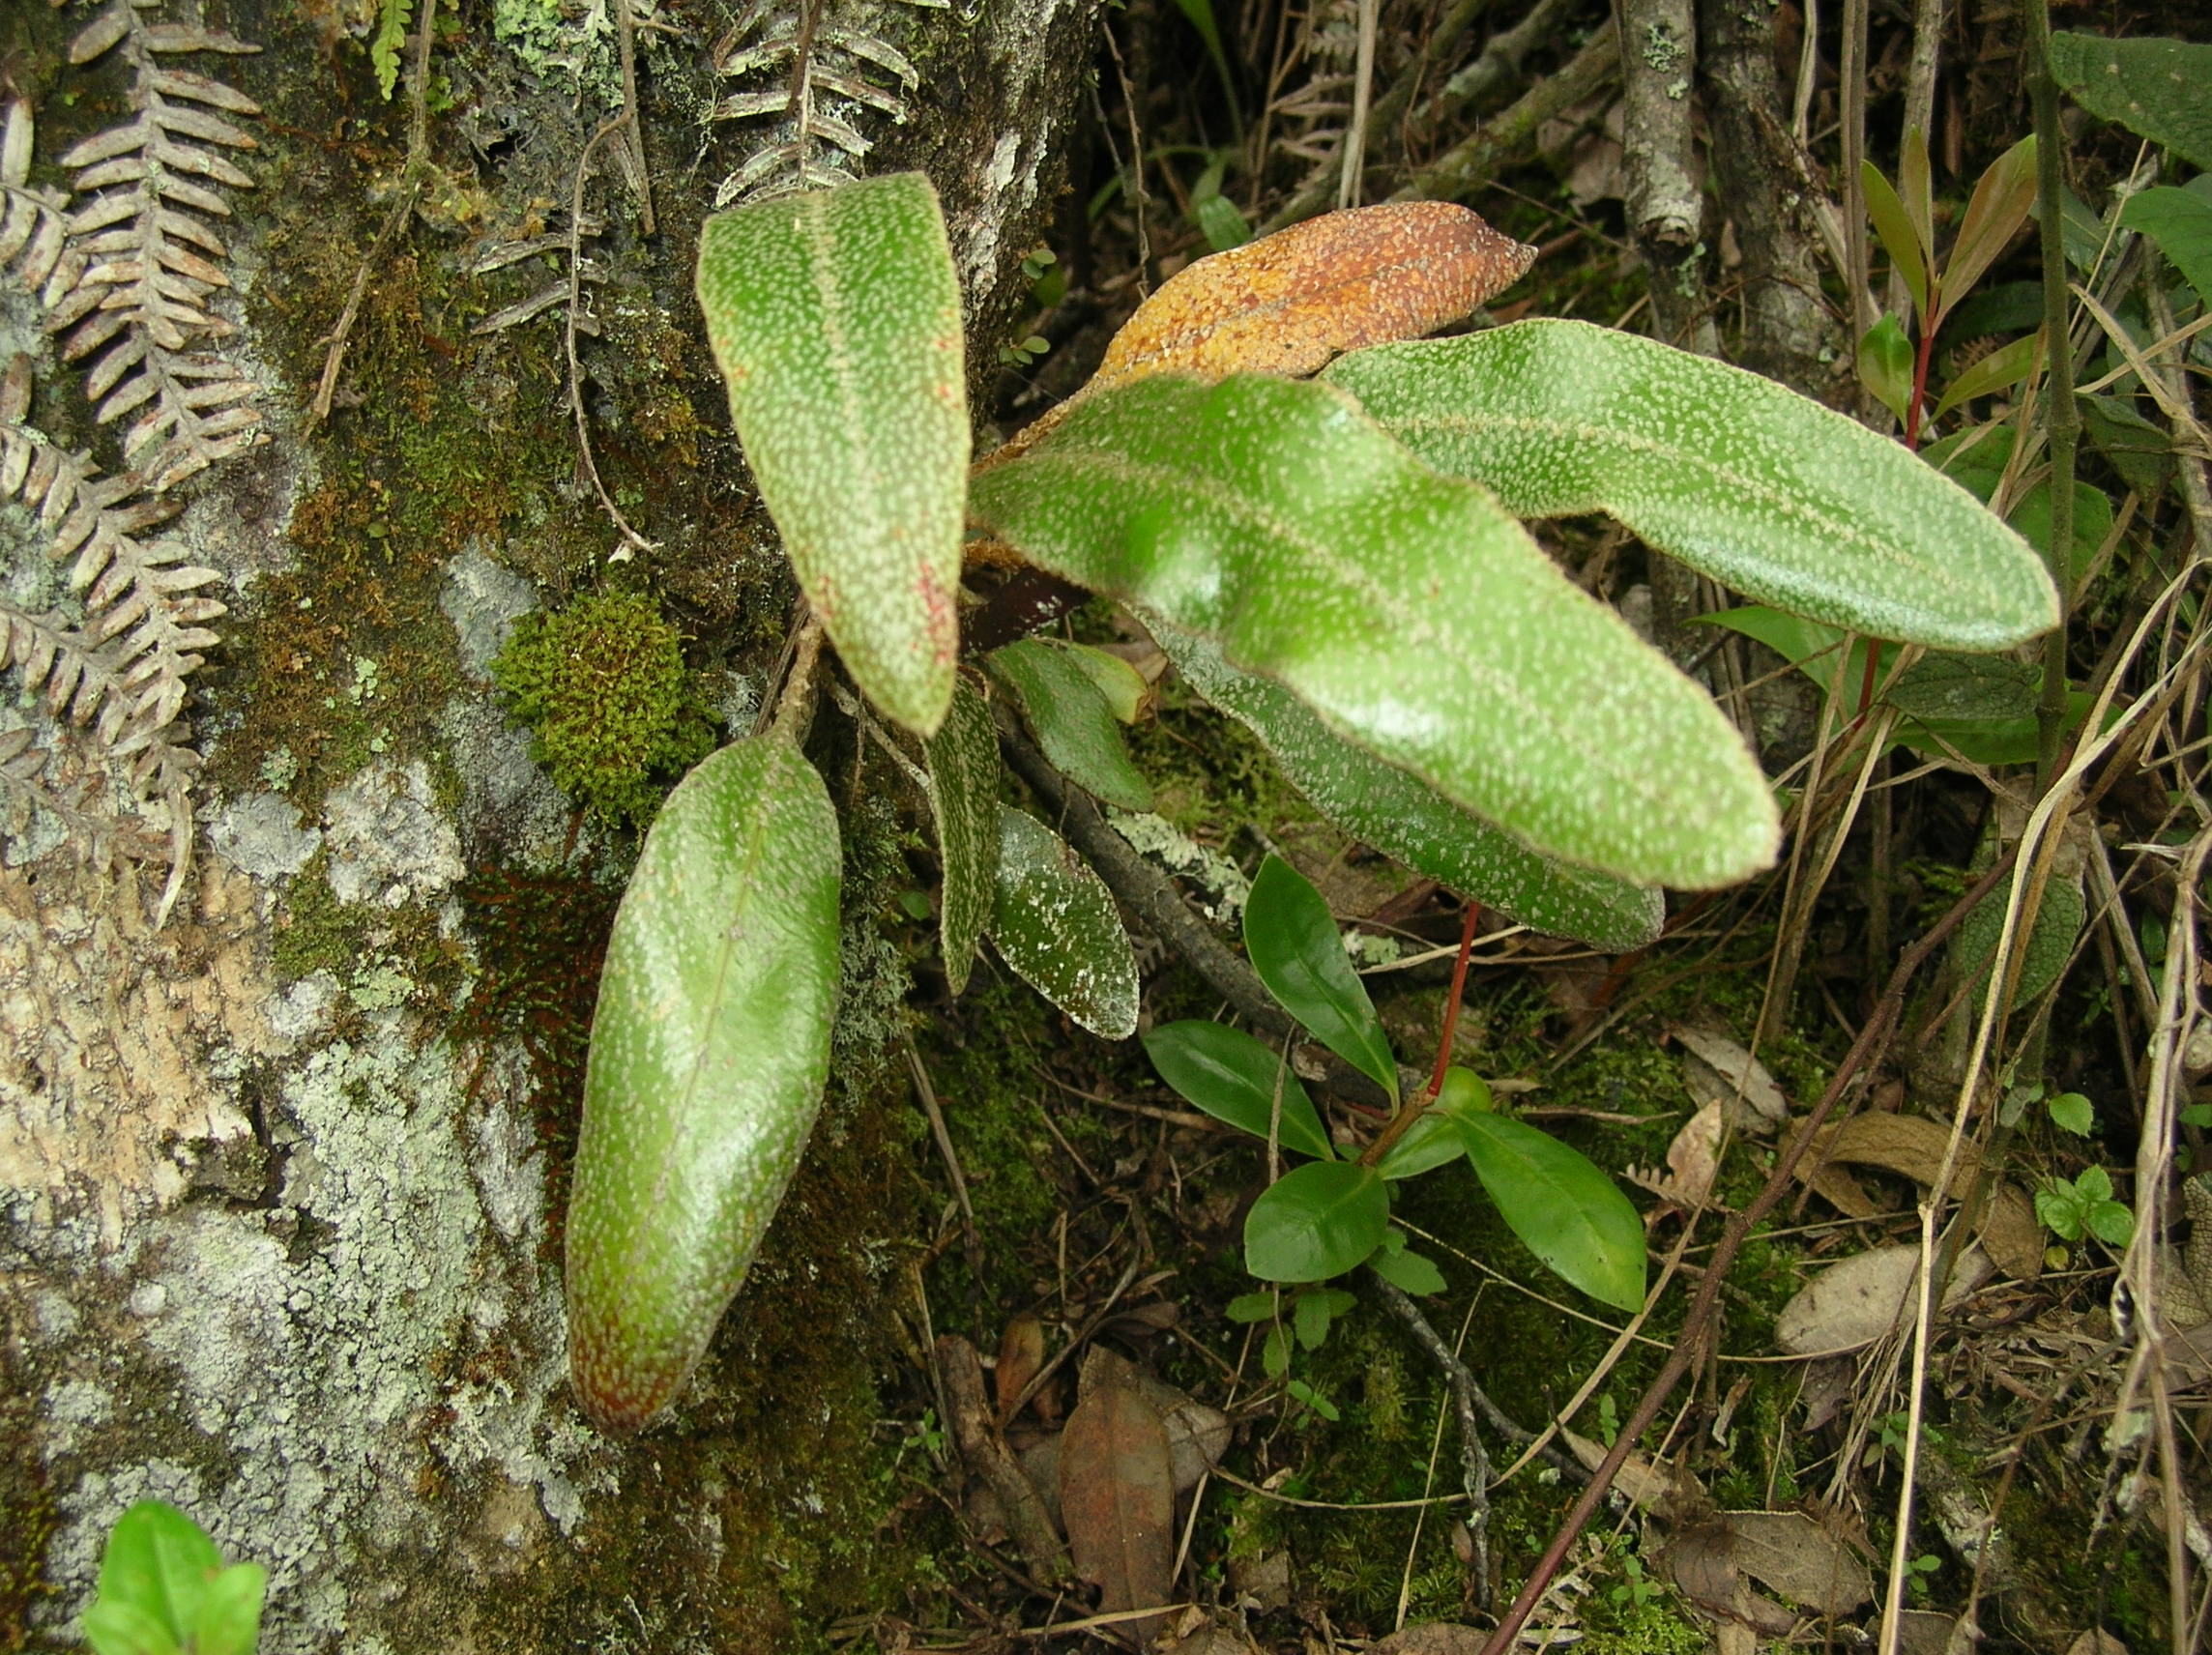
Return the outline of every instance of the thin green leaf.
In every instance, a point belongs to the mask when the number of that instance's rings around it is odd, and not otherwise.
[[[209,1580],[222,1568],[222,1559],[213,1541],[190,1517],[172,1505],[157,1500],[140,1500],[126,1511],[109,1533],[98,1578],[98,1602],[141,1614],[154,1626],[178,1642],[189,1636]]]
[[[2088,1136],[2094,1131],[2095,1119],[2093,1106],[2083,1094],[2070,1091],[2052,1097],[2047,1106],[2051,1120],[2062,1129],[2077,1136]]]
[[[1252,238],[1251,226],[1241,211],[1228,196],[1217,193],[1195,201],[1194,211],[1200,227],[1212,250],[1223,251],[1245,245]]]
[[[837,992],[841,859],[836,818],[820,777],[787,738],[773,734],[734,742],[708,758],[679,784],[655,819],[616,917],[595,1015],[567,1229],[567,1291],[572,1388],[593,1417],[609,1430],[636,1431],[671,1401],[707,1347],[795,1173],[823,1097]]]
[[[1870,218],[1877,233],[1912,300],[1916,315],[1924,319],[1930,314],[1928,253],[1916,232],[1915,222],[1888,180],[1872,161],[1862,161],[1862,183]]]
[[[1374,347],[1340,359],[1324,376],[1350,389],[1380,421],[1436,467],[1495,488],[1510,511],[1536,517],[1604,509],[1658,547],[1761,602],[1881,637],[1987,652],[2044,632],[2057,621],[2057,598],[2039,558],[1979,504],[1896,444],[1766,379],[1640,337],[1569,321],[1536,321],[1457,338]]]
[[[2061,31],[2050,38],[2050,59],[2054,79],[2085,109],[2171,150],[2200,167],[2212,168],[2212,99],[2205,94],[2212,82],[2212,46],[2168,39],[2115,40]]]
[[[1951,382],[1937,403],[1934,414],[1936,419],[1975,397],[1992,394],[2009,389],[2026,379],[2039,365],[2043,350],[2040,332],[2017,339],[1974,363]]]
[[[1658,936],[1665,919],[1662,892],[1568,864],[1528,849],[1501,829],[1454,804],[1412,775],[1334,736],[1300,701],[1270,680],[1231,668],[1214,642],[1161,624],[1152,634],[1185,680],[1215,707],[1239,720],[1263,742],[1288,780],[1331,822],[1357,839],[1458,893],[1536,930],[1618,952],[1644,946]]]
[[[1971,197],[1941,277],[1937,314],[1929,320],[1931,331],[1940,325],[1941,314],[1965,297],[1992,262],[2002,253],[2025,222],[2036,196],[2035,138],[2031,133],[2008,149],[1982,175]]]
[[[2086,918],[2086,904],[2078,875],[2075,879],[2052,878],[2048,884],[2023,947],[2015,944],[2020,963],[2012,1007],[2025,1006],[2052,986],[2066,969]],[[1977,1007],[1994,954],[2007,903],[2003,886],[1984,898],[1960,925],[1952,940],[1953,967],[1959,981],[1972,983]]]
[[[1420,1255],[1403,1250],[1393,1253],[1382,1249],[1366,1261],[1370,1268],[1384,1280],[1410,1294],[1423,1296],[1442,1292],[1447,1285],[1442,1273],[1433,1262]]]
[[[1935,269],[1932,172],[1925,131],[1915,125],[1906,131],[1900,153],[1899,193],[1913,232],[1913,240],[1926,268],[1932,275]],[[1925,321],[1928,311],[1922,309],[1921,316]]]
[[[182,1643],[160,1618],[134,1604],[102,1599],[84,1612],[79,1624],[82,1635],[97,1655],[182,1655]]]
[[[1855,359],[1860,383],[1902,422],[1908,421],[1914,375],[1914,347],[1895,316],[1885,314],[1860,338]]]
[[[2172,471],[2171,442],[2165,428],[2139,414],[2126,398],[2109,394],[2078,396],[2084,433],[2126,483],[2145,501],[2156,500],[2164,491]]]
[[[1136,1030],[1138,980],[1133,952],[1111,895],[1096,874],[1052,830],[1013,806],[1002,806],[999,880],[989,936],[1014,973],[1084,1028],[1108,1039],[1124,1039]]]
[[[1399,1094],[1395,1061],[1369,995],[1350,962],[1337,922],[1317,888],[1279,857],[1269,853],[1255,878],[1243,913],[1243,936],[1254,970],[1272,995],[1322,1043],[1382,1085],[1394,1100]]]
[[[2131,196],[2121,211],[2121,223],[2149,237],[2203,302],[2212,303],[2212,203],[2190,189],[2161,186]]]
[[[2088,1230],[2108,1245],[2114,1248],[2125,1248],[2133,1238],[2135,1227],[2134,1213],[2128,1206],[2113,1201],[2100,1201],[2089,1206],[2086,1216]]]
[[[1386,1180],[1397,1181],[1416,1176],[1459,1158],[1465,1151],[1464,1142],[1443,1113],[1434,1108],[1425,1112],[1380,1161],[1376,1168]]]
[[[400,53],[414,8],[414,0],[379,0],[377,27],[370,45],[370,58],[381,97],[389,102],[394,94],[400,71]]]
[[[1315,1161],[1295,1168],[1262,1193],[1247,1215],[1244,1234],[1245,1266],[1255,1278],[1277,1282],[1312,1282],[1342,1275],[1365,1261],[1382,1242],[1388,1222],[1389,1199],[1384,1181],[1372,1170],[1349,1163]]]
[[[1092,646],[1077,644],[1065,646],[1065,653],[1083,669],[1105,699],[1118,722],[1131,726],[1138,721],[1150,687],[1144,676],[1129,662],[1121,656]]]
[[[978,474],[971,497],[979,523],[1052,572],[1218,642],[1230,664],[1273,679],[1308,705],[1330,729],[1541,850],[1639,882],[1704,887],[1740,878],[1770,860],[1777,829],[1773,803],[1738,735],[1704,696],[1569,581],[1482,489],[1433,475],[1330,387],[1248,375],[1208,385],[1163,374],[1094,393],[1020,458]]]
[[[972,684],[958,679],[945,724],[925,741],[931,802],[945,878],[941,907],[941,944],[949,992],[957,997],[967,984],[977,944],[995,901],[1000,842],[999,756],[997,738],[988,705]]]
[[[1309,1096],[1281,1055],[1243,1031],[1203,1020],[1186,1020],[1154,1027],[1142,1040],[1156,1071],[1179,1095],[1208,1115],[1260,1139],[1268,1138],[1279,1088],[1281,1100],[1278,1141],[1285,1149],[1319,1159],[1334,1159],[1334,1151]]]
[[[1901,674],[1885,698],[1906,714],[1929,721],[2000,724],[2033,718],[2041,682],[2040,670],[2009,657],[1931,653]]]
[[[1271,1320],[1275,1311],[1276,1295],[1272,1290],[1242,1294],[1231,1299],[1224,1312],[1233,1322],[1251,1323]]]
[[[1126,811],[1142,813],[1152,809],[1151,789],[1131,762],[1113,710],[1088,671],[1064,650],[1038,639],[1025,638],[992,653],[987,661],[991,671],[1013,689],[1046,757],[1068,777],[1102,799]]]
[[[1333,1319],[1332,1308],[1324,1293],[1301,1293],[1294,1303],[1294,1327],[1299,1344],[1308,1350],[1318,1350],[1324,1344]]]
[[[1632,1312],[1643,1305],[1645,1276],[1644,1232],[1635,1209],[1614,1181],[1576,1150],[1526,1123],[1491,1113],[1456,1110],[1451,1117],[1464,1138],[1470,1160],[1508,1225],[1536,1257],[1567,1282],[1604,1303]]]
[[[749,205],[709,218],[701,233],[697,286],[713,347],[729,386],[732,417],[748,461],[808,599],[859,687],[893,719],[925,736],[939,728],[949,702],[959,641],[956,608],[971,436],[965,402],[961,302],[938,198],[925,177],[908,172]]]

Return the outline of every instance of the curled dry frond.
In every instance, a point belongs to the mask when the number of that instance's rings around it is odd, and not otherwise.
[[[69,247],[65,216],[66,199],[59,191],[31,189],[28,181],[36,132],[28,101],[18,98],[9,104],[0,133],[0,272],[11,272],[15,279],[50,308],[73,287],[83,269],[83,259]]]
[[[231,216],[221,186],[251,189],[254,180],[225,153],[253,150],[257,142],[227,116],[258,114],[258,104],[217,78],[170,66],[169,59],[189,53],[248,54],[260,48],[223,32],[194,25],[150,23],[129,0],[116,0],[72,43],[71,60],[84,65],[121,44],[133,72],[131,120],[76,143],[61,160],[74,174],[74,204],[64,223],[69,254],[78,261],[66,291],[50,296],[47,330],[62,335],[61,356],[69,362],[92,358],[85,387],[102,423],[135,416],[122,437],[123,450],[150,492],[160,493],[203,468],[260,441],[260,415],[247,401],[258,388],[227,358],[202,347],[229,337],[235,327],[209,308],[210,296],[231,284],[222,267],[229,249],[211,222]]]

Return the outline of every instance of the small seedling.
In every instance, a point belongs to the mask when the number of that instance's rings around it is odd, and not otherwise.
[[[1617,1606],[1631,1606],[1637,1609],[1643,1609],[1661,1596],[1662,1587],[1647,1578],[1641,1558],[1634,1554],[1624,1554],[1619,1561],[1625,1579],[1623,1583],[1614,1586],[1608,1593],[1609,1601]]]
[[[225,1565],[212,1540],[189,1515],[161,1501],[146,1500],[132,1505],[114,1524],[102,1562],[95,1604],[83,1616],[81,1631],[97,1655],[250,1655],[256,1644],[268,1571],[258,1563]]]
[[[2060,1239],[2076,1244],[2090,1234],[2113,1248],[2125,1247],[2133,1236],[2134,1215],[2128,1206],[2112,1198],[2113,1186],[2110,1173],[2100,1165],[2091,1165],[2072,1180],[2054,1176],[2046,1178],[2034,1197],[2038,1219]]]

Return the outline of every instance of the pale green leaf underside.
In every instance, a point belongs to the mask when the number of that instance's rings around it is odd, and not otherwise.
[[[1453,339],[1379,346],[1341,358],[1324,376],[1353,393],[1384,427],[1438,470],[1482,482],[1522,517],[1606,511],[1653,545],[1738,591],[1778,607],[1884,638],[1975,651],[2002,649],[2046,631],[2057,622],[2056,593],[2033,549],[1969,495],[1893,442],[1764,378],[1632,334],[1569,321],[1529,321]]]
[[[1036,638],[1025,638],[990,653],[988,667],[1013,689],[1047,759],[1069,778],[1098,798],[1125,811],[1144,813],[1152,809],[1152,790],[1132,763],[1113,709],[1089,670],[1067,650]]]
[[[1262,741],[1291,783],[1341,829],[1452,890],[1534,929],[1615,952],[1641,947],[1657,938],[1665,917],[1662,892],[1567,864],[1529,850],[1498,828],[1454,804],[1412,775],[1338,738],[1279,683],[1230,667],[1213,642],[1162,624],[1153,634],[1184,679],[1212,705],[1239,720]]]
[[[709,218],[702,230],[697,287],[743,450],[807,596],[859,687],[889,716],[925,736],[938,728],[949,701],[958,645],[955,605],[971,440],[964,394],[962,308],[938,197],[921,174],[896,174],[742,207]]]
[[[925,743],[931,797],[943,871],[940,918],[941,944],[949,992],[956,996],[966,988],[975,950],[995,900],[1000,841],[999,757],[997,738],[987,703],[964,678],[956,681],[946,722]]]
[[[989,935],[1008,967],[1088,1031],[1110,1039],[1127,1038],[1136,1028],[1139,985],[1133,953],[1112,896],[1095,873],[1052,830],[1016,807],[1002,806],[998,886]]]
[[[603,1422],[635,1429],[670,1399],[701,1353],[739,1285],[805,1147],[826,1083],[837,985],[841,856],[835,816],[820,777],[789,740],[773,735],[738,741],[709,757],[678,785],[655,819],[616,917],[592,1031],[583,1117],[567,1228],[567,1282],[572,1374],[580,1396]]]
[[[1641,883],[1701,887],[1732,883],[1770,862],[1777,831],[1773,800],[1739,737],[1705,695],[1571,583],[1484,490],[1423,467],[1342,393],[1323,385],[1242,375],[1213,385],[1163,374],[1096,392],[1020,458],[981,473],[972,484],[972,510],[982,525],[1049,571],[1218,642],[1229,663],[1282,682],[1333,730],[1543,851]]]

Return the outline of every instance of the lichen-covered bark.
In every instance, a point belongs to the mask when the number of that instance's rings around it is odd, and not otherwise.
[[[171,533],[227,579],[224,642],[194,681],[205,770],[194,873],[167,928],[148,926],[160,862],[92,863],[50,814],[12,797],[0,867],[0,1640],[68,1647],[109,1524],[135,1497],[169,1497],[272,1575],[265,1650],[811,1648],[833,1619],[896,1603],[913,1559],[875,1537],[891,1496],[874,1386],[919,1323],[897,1240],[911,1220],[910,1112],[866,1084],[835,1085],[815,1145],[717,1347],[672,1421],[630,1447],[597,1438],[567,1395],[558,1230],[596,961],[626,853],[557,793],[502,712],[484,668],[517,615],[608,584],[652,592],[685,630],[707,692],[742,726],[778,644],[792,592],[739,460],[688,292],[696,228],[752,137],[701,118],[721,91],[698,37],[647,32],[642,88],[656,232],[612,178],[591,185],[596,328],[579,345],[601,475],[656,548],[628,560],[575,468],[559,313],[481,335],[473,327],[558,275],[550,256],[479,273],[484,246],[565,226],[576,156],[610,105],[606,44],[553,5],[467,14],[437,37],[441,101],[423,203],[370,273],[331,423],[309,432],[298,417],[405,155],[404,100],[387,105],[335,12],[243,0],[206,18],[267,48],[220,69],[262,106],[218,307],[240,331],[224,347],[260,381],[268,445],[202,474]],[[989,0],[959,10],[888,5],[850,22],[894,44],[919,71],[903,125],[876,124],[866,168],[921,167],[944,198],[966,293],[973,382],[984,385],[1060,191],[1059,148],[1087,62],[1095,0]],[[66,183],[47,157],[118,117],[128,87],[114,67],[71,68],[63,47],[92,13],[18,7],[0,27],[12,77],[39,107],[41,183]],[[0,346],[37,356],[40,419],[71,445],[113,451],[19,292],[0,303]],[[900,962],[858,910],[845,944],[856,1002],[838,1048],[890,1027]],[[847,821],[848,889],[874,904],[900,864],[899,824],[876,807]],[[845,753],[831,784],[882,804]],[[89,775],[99,755],[45,729]],[[0,556],[30,546],[7,522]]]

